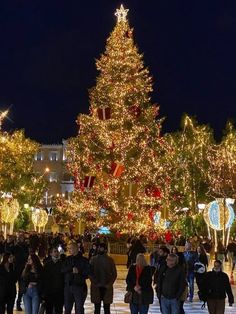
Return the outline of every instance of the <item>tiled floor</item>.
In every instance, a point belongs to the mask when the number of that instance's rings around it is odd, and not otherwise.
[[[118,278],[115,283],[114,288],[114,302],[111,306],[111,314],[128,314],[130,313],[129,309],[129,305],[124,303],[123,301],[125,290],[125,279],[127,271],[125,267],[121,266],[118,266]],[[186,302],[184,306],[185,312],[187,314],[204,314],[208,313],[207,309],[201,310],[201,303],[198,299],[196,294],[193,303]],[[94,307],[92,303],[91,305],[90,298],[90,293],[89,291],[87,298],[85,306],[85,314],[94,314]],[[154,304],[150,305],[149,313],[158,314],[161,312],[159,306],[158,301],[155,297]],[[226,308],[225,314],[236,314],[236,306],[229,307],[227,303]],[[233,292],[236,300],[236,286],[233,284]],[[15,314],[19,314],[23,312],[15,312]],[[195,289],[195,293],[198,291]],[[236,280],[236,273],[235,278]]]

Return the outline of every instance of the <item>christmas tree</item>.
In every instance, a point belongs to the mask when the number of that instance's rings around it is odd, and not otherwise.
[[[122,6],[116,11],[117,23],[107,42],[105,51],[96,63],[99,74],[97,78],[96,85],[90,92],[90,115],[81,114],[78,118],[79,136],[69,141],[68,152],[69,167],[75,178],[75,190],[72,201],[77,203],[78,216],[85,219],[87,225],[98,227],[104,225],[119,231],[127,232],[128,231],[143,232],[147,230],[152,230],[161,226],[165,227],[165,223],[168,213],[169,178],[166,171],[165,156],[168,148],[160,134],[162,120],[157,119],[159,106],[151,104],[150,95],[152,88],[152,79],[147,68],[143,65],[143,57],[139,52],[134,42],[133,31],[130,27],[127,18],[128,10]]]

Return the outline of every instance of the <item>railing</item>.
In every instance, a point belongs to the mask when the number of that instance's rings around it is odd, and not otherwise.
[[[126,243],[108,243],[108,253],[112,254],[125,255],[126,255],[128,250],[127,245]],[[146,252],[149,254],[156,250],[159,245],[154,243],[149,243],[144,245],[145,249],[146,247]],[[85,251],[88,252],[92,245],[92,243],[86,242],[84,244]],[[182,252],[184,249],[184,247],[178,247],[179,252]],[[171,249],[172,245],[167,248]]]

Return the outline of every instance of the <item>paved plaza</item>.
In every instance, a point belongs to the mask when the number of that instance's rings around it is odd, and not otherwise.
[[[125,266],[118,266],[118,278],[115,283],[114,288],[114,302],[111,306],[111,314],[128,314],[130,313],[129,309],[129,305],[124,303],[123,300],[126,287],[125,280],[126,275],[127,271]],[[193,303],[186,302],[184,306],[185,312],[187,314],[203,314],[208,313],[207,309],[201,309],[202,302],[199,301],[197,295],[197,288],[195,284],[195,294]],[[92,303],[91,305],[90,298],[90,291],[89,291],[86,302],[85,309],[85,314],[94,314],[94,307]],[[158,314],[160,313],[159,303],[156,297],[155,298],[154,303],[150,306],[149,313]],[[226,309],[225,314],[236,314],[236,305],[229,307],[226,301]],[[232,286],[235,299],[236,299],[236,285]],[[230,266],[226,265],[226,271],[229,272],[229,267]],[[15,312],[15,314],[19,314],[23,312]],[[236,279],[236,272],[235,277]]]

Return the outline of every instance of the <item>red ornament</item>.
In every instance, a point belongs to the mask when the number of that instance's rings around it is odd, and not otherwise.
[[[149,185],[149,186],[146,187],[145,190],[146,195],[150,197],[160,198],[162,197],[161,192],[161,190],[157,187]]]
[[[169,242],[167,243],[171,242],[172,238],[172,233],[168,230],[165,234],[165,238],[166,242]]]
[[[157,233],[153,232],[150,232],[149,234],[149,238],[151,241],[155,241],[156,240],[158,236]]]
[[[111,171],[112,175],[116,177],[120,177],[123,172],[124,172],[125,168],[122,164],[113,162],[111,165]]]
[[[130,212],[127,214],[127,218],[129,221],[133,219],[134,215],[134,214]]]
[[[103,108],[98,108],[97,111],[98,117],[99,119],[105,121],[103,120],[107,120],[111,118],[111,108],[109,107],[101,107]]]
[[[130,114],[136,118],[138,118],[141,114],[141,109],[139,105],[134,105],[130,106],[128,110],[129,110]]]

